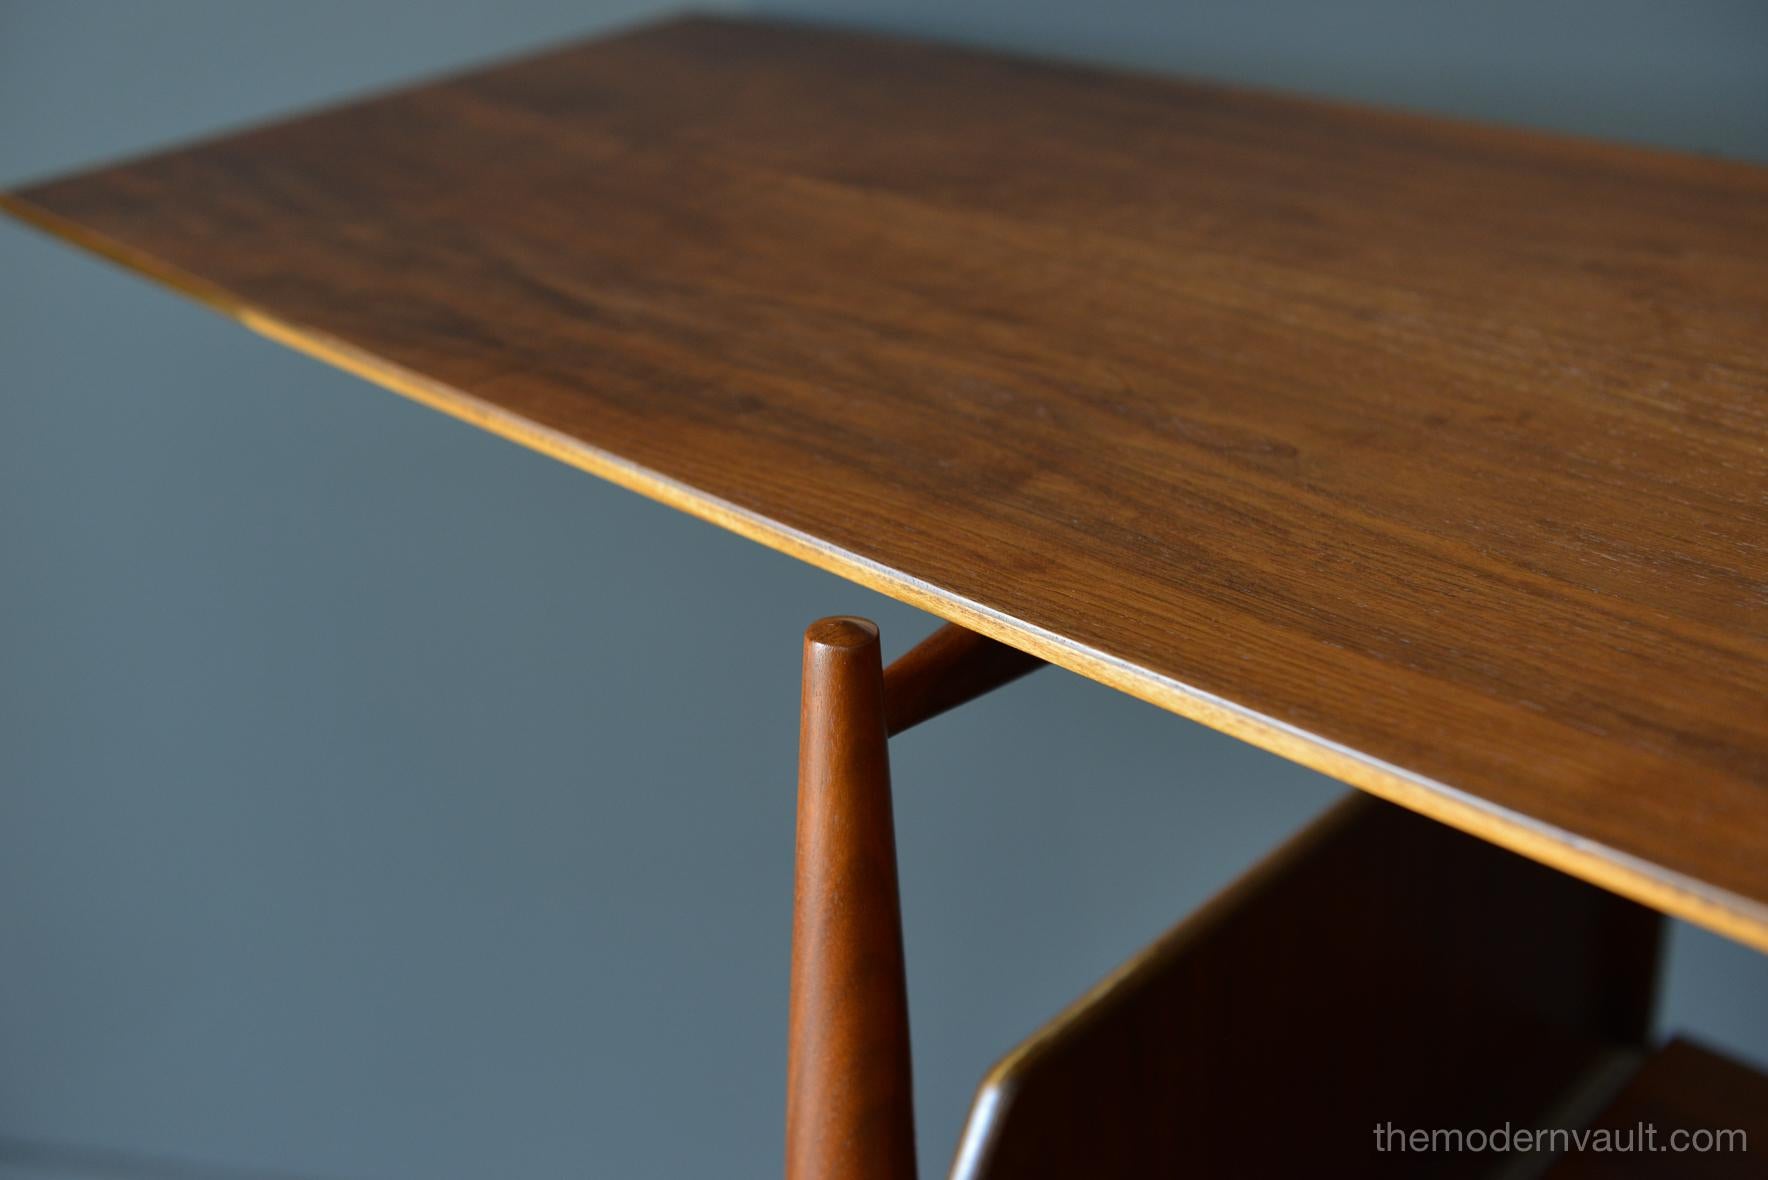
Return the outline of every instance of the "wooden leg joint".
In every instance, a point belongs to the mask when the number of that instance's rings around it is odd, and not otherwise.
[[[909,1028],[887,747],[887,738],[1041,666],[1041,661],[956,626],[945,626],[884,671],[876,625],[853,617],[831,617],[812,624],[804,639],[788,1073],[786,1171],[787,1180],[913,1180],[915,1169]]]

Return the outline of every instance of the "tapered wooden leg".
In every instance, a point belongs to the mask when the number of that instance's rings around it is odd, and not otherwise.
[[[866,620],[836,616],[809,627],[804,644],[788,1075],[786,1180],[911,1180],[915,1173],[909,1030],[878,628]]]

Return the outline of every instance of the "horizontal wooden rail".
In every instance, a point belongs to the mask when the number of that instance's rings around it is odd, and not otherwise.
[[[946,624],[891,664],[884,672],[885,725],[891,737],[1046,665],[1043,660],[955,624]]]

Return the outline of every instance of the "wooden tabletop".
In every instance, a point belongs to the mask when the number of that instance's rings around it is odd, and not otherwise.
[[[1768,937],[1768,171],[1730,163],[808,28],[691,18],[8,194],[9,211],[232,313],[253,328],[495,432],[1287,757],[1762,948]]]

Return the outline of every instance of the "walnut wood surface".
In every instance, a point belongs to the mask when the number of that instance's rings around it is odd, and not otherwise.
[[[695,18],[646,29],[7,195],[11,211],[233,313],[252,326],[428,403],[1060,664],[1707,926],[1768,947],[1768,395],[1768,172],[1735,164],[791,26]]]
[[[1415,1153],[1378,1149],[1373,1129],[1558,1125],[1566,1105],[1641,1049],[1649,1026],[1662,918],[1648,909],[1376,800],[1354,797],[1315,823],[997,1065],[978,1095],[952,1175],[955,1180],[1251,1176],[1466,1177],[1499,1174],[1505,1159],[1477,1153]]]
[[[909,1027],[884,706],[884,688],[878,629],[867,620],[836,616],[816,622],[805,633],[804,643],[788,1066],[785,1171],[786,1180],[915,1180]]]

